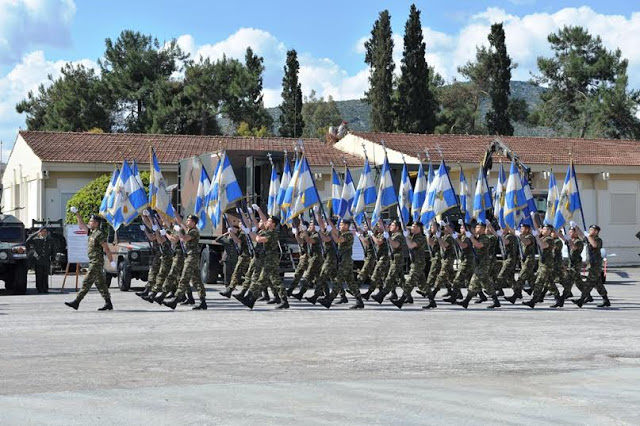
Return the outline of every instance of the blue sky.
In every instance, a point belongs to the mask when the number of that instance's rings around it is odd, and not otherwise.
[[[278,104],[285,53],[294,47],[299,53],[303,91],[308,94],[312,88],[321,96],[332,96],[336,99],[360,98],[367,88],[367,72],[362,44],[381,10],[390,10],[396,47],[394,57],[399,65],[402,49],[402,37],[411,2],[374,0],[306,2],[300,1],[166,1],[0,0],[0,136],[6,151],[14,143],[18,128],[24,127],[24,118],[14,112],[15,103],[45,80],[48,73],[56,75],[63,62],[74,61],[93,67],[104,51],[104,38],[115,39],[123,29],[131,29],[156,36],[160,41],[176,38],[182,47],[194,56],[220,57],[223,53],[233,57],[242,57],[248,44],[265,59],[265,101],[269,107]],[[427,48],[427,61],[449,81],[458,77],[456,67],[473,58],[476,45],[485,43],[491,22],[504,21],[509,53],[519,65],[513,79],[527,80],[535,71],[535,57],[550,55],[545,36],[566,24],[581,25],[601,36],[608,48],[620,47],[624,56],[630,60],[630,86],[640,89],[640,6],[637,2],[621,1],[480,0],[451,2],[433,1],[418,1]]]

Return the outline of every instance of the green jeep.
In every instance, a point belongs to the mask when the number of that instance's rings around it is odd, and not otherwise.
[[[12,215],[0,214],[0,280],[4,281],[7,290],[16,294],[25,294],[27,289],[27,258],[26,237],[24,225],[19,219]]]

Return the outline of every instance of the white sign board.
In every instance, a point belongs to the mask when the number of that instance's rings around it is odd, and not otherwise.
[[[89,261],[87,252],[88,248],[88,235],[86,231],[80,229],[79,225],[66,225],[65,230],[65,236],[67,244],[67,263],[88,263]]]

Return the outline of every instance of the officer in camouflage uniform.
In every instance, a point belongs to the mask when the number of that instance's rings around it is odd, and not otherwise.
[[[363,247],[365,256],[363,265],[358,273],[357,280],[359,287],[369,282],[376,264],[376,255],[373,241],[368,236],[368,228],[365,224],[361,232],[356,232],[356,237],[358,237]]]
[[[400,285],[403,279],[405,262],[404,255],[404,248],[405,238],[402,232],[401,223],[397,220],[393,220],[389,226],[389,229],[383,234],[384,238],[388,240],[389,245],[392,249],[391,258],[391,265],[385,278],[382,290],[371,298],[382,305],[385,296],[394,290]],[[379,226],[383,226],[382,221]]]
[[[455,276],[454,263],[456,259],[455,245],[455,241],[452,235],[453,231],[449,225],[445,224],[445,222],[441,222],[440,225],[444,232],[443,234],[440,230],[436,231],[436,236],[440,250],[440,254],[441,258],[440,263],[440,271],[437,276],[432,288],[429,289],[431,298],[435,298],[435,296],[439,290],[444,287],[451,288]]]
[[[306,292],[315,282],[320,273],[324,261],[322,244],[320,240],[319,228],[316,223],[311,223],[306,230],[301,231],[300,235],[308,246],[308,265],[300,281],[300,289],[297,293],[293,294],[293,297],[300,301]],[[312,303],[318,300],[316,295],[306,299]]]
[[[89,267],[81,289],[77,295],[75,300],[71,302],[65,302],[65,305],[77,310],[80,303],[94,283],[105,301],[105,305],[97,310],[101,311],[112,310],[113,308],[108,288],[106,285],[103,268],[104,268],[104,254],[106,254],[113,267],[115,267],[115,262],[108,246],[105,234],[99,229],[100,225],[100,218],[96,215],[92,215],[87,226],[78,211],[76,207],[71,207],[71,212],[75,214],[80,229],[86,231],[89,237],[88,248]]]
[[[143,214],[143,220],[145,220],[148,226],[150,226],[154,233],[155,240],[159,246],[161,255],[160,258],[160,266],[154,280],[154,284],[149,294],[145,296],[142,296],[142,299],[152,302],[156,302],[162,304],[168,292],[163,291],[163,289],[166,278],[170,271],[173,260],[173,253],[170,242],[166,237],[166,230],[162,228],[157,224],[152,224],[150,218]]]
[[[405,237],[405,242],[411,254],[412,263],[410,267],[409,276],[403,287],[403,295],[397,300],[392,300],[392,303],[401,309],[404,303],[414,303],[411,294],[414,288],[426,280],[425,269],[426,258],[425,254],[427,242],[424,233],[424,227],[422,222],[417,221],[412,224],[409,232],[402,232]]]
[[[569,264],[564,273],[562,278],[563,292],[561,296],[561,303],[568,299],[572,294],[571,290],[574,284],[581,293],[584,287],[581,273],[582,265],[582,253],[586,244],[579,234],[576,226],[571,227],[565,238],[569,246]]]
[[[489,256],[490,243],[485,232],[487,224],[478,222],[475,228],[475,235],[468,231],[466,232],[466,236],[470,238],[476,253],[476,262],[475,269],[469,284],[469,289],[466,298],[462,301],[457,303],[467,310],[471,299],[484,289],[493,298],[493,304],[487,307],[491,309],[500,307],[500,303],[489,276],[490,261]]]
[[[602,269],[603,261],[601,251],[603,244],[602,240],[599,236],[600,228],[598,225],[591,225],[588,232],[587,239],[588,257],[587,278],[582,291],[580,299],[572,301],[580,307],[585,304],[590,296],[591,291],[595,287],[598,293],[602,297],[603,302],[597,306],[602,308],[611,306],[607,291],[602,281]]]
[[[137,292],[136,295],[142,298],[148,296],[155,284],[156,276],[158,274],[161,264],[161,259],[162,253],[161,248],[157,241],[156,236],[154,232],[149,232],[150,228],[144,225],[140,225],[150,243],[153,255],[149,268],[147,282],[142,292]]]
[[[36,286],[38,293],[48,293],[49,283],[49,276],[51,267],[51,263],[55,255],[55,248],[53,239],[49,237],[49,233],[47,227],[41,227],[38,231],[35,237],[32,239],[33,249],[30,255],[34,265],[36,281]]]
[[[324,256],[324,260],[318,277],[315,282],[316,285],[314,295],[305,299],[315,305],[320,296],[329,294],[329,282],[336,278],[338,266],[338,261],[336,253],[337,248],[331,235],[333,228],[331,225],[325,223],[316,211],[316,219],[320,227],[319,237],[323,244]]]
[[[380,225],[376,224],[373,232],[369,229],[368,233],[369,237],[377,247],[377,260],[371,278],[368,289],[362,296],[364,299],[369,300],[369,298],[376,289],[381,289],[383,282],[386,277],[390,265],[389,248],[387,241],[384,237],[384,233],[383,229]]]
[[[287,296],[292,296],[295,289],[297,288],[300,281],[308,267],[309,263],[309,257],[308,247],[304,239],[303,234],[308,228],[309,224],[308,222],[304,220],[300,222],[300,229],[293,227],[292,230],[300,251],[298,262],[294,274],[293,280],[290,287],[287,291]]]
[[[551,235],[554,240],[554,258],[553,279],[552,284],[549,291],[556,296],[556,300],[559,296],[559,292],[556,283],[560,283],[562,280],[564,265],[562,254],[562,250],[564,245],[564,240],[559,235],[555,228]]]
[[[197,226],[199,219],[197,215],[189,215],[183,224],[180,216],[176,215],[176,219],[185,232],[185,235],[180,235],[179,239],[184,244],[186,251],[183,270],[179,282],[174,301],[170,302],[163,302],[164,305],[172,309],[175,309],[179,300],[185,295],[191,283],[193,283],[199,294],[200,304],[194,307],[193,310],[207,310],[206,295],[206,290],[200,276],[200,256],[199,241],[200,235]]]
[[[233,273],[238,262],[240,247],[232,237],[229,235],[220,237],[217,241],[223,245],[223,253],[221,258],[223,269],[224,285],[228,287],[231,281]],[[234,226],[228,223],[227,232]],[[229,220],[228,216],[227,220]]]
[[[253,255],[246,272],[242,280],[242,285],[243,287],[240,293],[232,296],[241,302],[253,283],[257,282],[263,267],[265,252],[263,243],[254,244]],[[257,221],[254,215],[250,215],[252,227],[241,227],[242,232],[249,236],[250,231],[254,233],[264,231],[266,222],[261,219]],[[249,223],[249,219],[245,219],[243,223]]]
[[[539,246],[541,251],[536,278],[534,284],[534,291],[530,300],[521,304],[534,308],[536,303],[542,303],[545,290],[551,287],[553,283],[554,253],[554,240],[551,234],[553,227],[547,224],[538,232],[533,233]]]
[[[227,298],[230,298],[233,292],[238,286],[242,284],[242,280],[247,272],[252,261],[252,258],[247,239],[247,234],[234,225],[229,228],[229,235],[237,247],[239,247],[240,253],[237,259],[237,262],[233,271],[229,285],[225,291],[218,293]]]
[[[504,298],[512,304],[516,303],[516,300],[522,298],[522,293],[526,281],[529,285],[533,286],[535,279],[535,275],[534,271],[535,267],[536,242],[534,237],[531,233],[531,229],[528,224],[522,223],[520,227],[520,231],[515,232],[520,239],[522,251],[521,270],[518,278],[513,286],[513,296]]]
[[[419,286],[418,293],[425,297],[429,296],[431,292],[431,288],[435,288],[435,283],[441,269],[441,261],[442,259],[438,235],[440,235],[440,231],[438,225],[435,221],[432,221],[427,236],[428,249],[430,254],[430,267],[428,276],[426,281]]]
[[[496,287],[501,289],[504,288],[513,288],[515,284],[515,271],[520,259],[519,248],[519,239],[511,228],[508,227],[503,230],[496,231],[496,234],[501,238],[505,248],[505,258],[503,259],[501,267],[496,280]]]
[[[164,283],[162,290],[164,292],[171,292],[176,293],[178,285],[178,281],[181,275],[184,266],[185,250],[184,244],[180,242],[179,236],[182,234],[182,228],[177,224],[165,234],[171,243],[172,261],[171,266]],[[186,291],[187,300],[181,304],[188,305],[196,304],[190,287]]]
[[[461,288],[467,288],[474,271],[475,265],[475,255],[471,239],[466,235],[467,229],[464,223],[460,223],[460,234],[456,236],[456,241],[460,249],[460,259],[457,272],[453,282],[453,294],[448,298],[442,300],[445,302],[455,304],[458,299],[463,299]],[[425,308],[435,307],[435,302],[433,302]]]
[[[490,243],[489,254],[489,260],[490,264],[489,271],[489,278],[493,284],[497,292],[500,294],[502,288],[496,284],[501,265],[499,263],[497,257],[497,253],[500,252],[500,239],[495,233],[494,229],[490,222],[487,224],[485,234],[486,234]]]

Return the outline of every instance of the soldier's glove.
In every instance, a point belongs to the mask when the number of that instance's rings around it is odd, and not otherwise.
[[[440,220],[439,223],[440,226],[442,227],[446,226],[446,223],[442,220]]]
[[[154,232],[158,231],[159,228],[158,225],[154,224],[152,225],[152,229]]]
[[[384,231],[383,236],[385,239],[389,239],[390,235],[387,231]]]
[[[249,229],[249,228],[245,226],[241,226],[241,230],[246,234],[248,234],[250,230]]]
[[[146,229],[146,226],[144,225],[140,225],[140,229],[143,231],[147,230]]]
[[[409,236],[409,232],[410,231],[407,230],[403,231],[403,233],[404,237],[408,237]]]
[[[464,223],[463,219],[458,219],[458,223],[459,225],[463,225]]]
[[[515,234],[518,238],[519,237],[521,236],[521,231],[517,230],[516,229]]]
[[[503,235],[503,231],[502,230],[498,230],[497,229],[496,234],[501,237]]]
[[[148,216],[150,215],[148,209],[147,211],[146,209],[142,211],[142,213],[144,216]]]
[[[441,237],[441,231],[437,231],[435,234],[436,237],[439,238]]]
[[[293,227],[292,230],[293,234],[296,235],[298,234],[298,231],[296,227]]]
[[[115,269],[117,266],[117,262],[114,260],[110,262],[111,267]]]
[[[368,232],[367,230],[367,234],[371,237],[375,236],[374,235],[373,231],[369,230]]]
[[[571,238],[568,234],[562,234],[564,239],[566,239],[564,240],[568,242],[572,239]]]
[[[457,239],[459,236],[459,234],[455,232],[454,231],[452,235],[454,239]]]
[[[253,211],[254,209],[257,212],[259,210],[259,206],[256,204],[252,204]]]
[[[575,228],[577,225],[575,221],[570,221],[569,224],[571,228]]]
[[[166,231],[163,229],[160,230],[160,235],[163,236],[167,235],[166,234]]]
[[[334,228],[330,225],[326,225],[326,232],[331,232],[333,229]]]
[[[491,225],[491,223],[489,219],[485,219],[485,224],[487,225]]]
[[[472,233],[469,231],[465,231],[465,235],[469,238],[471,238],[472,237]]]
[[[256,231],[257,233],[258,228],[255,226],[254,225],[251,229],[251,231],[255,233]]]
[[[361,238],[361,233],[357,231],[355,232],[355,236],[359,238],[360,236]]]
[[[173,231],[179,232],[182,228],[178,225],[174,225],[173,229],[175,230]]]
[[[534,230],[531,231],[531,232],[534,237],[536,237],[538,235],[538,231]]]
[[[70,207],[70,212],[74,214],[78,212],[78,211],[77,207],[73,206]]]

